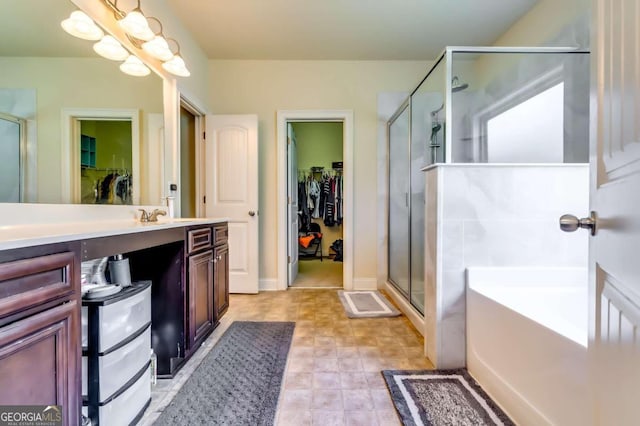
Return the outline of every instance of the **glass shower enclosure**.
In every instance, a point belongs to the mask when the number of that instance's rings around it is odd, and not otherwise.
[[[423,316],[425,303],[425,224],[424,220],[425,192],[424,169],[438,164],[455,163],[588,163],[588,131],[589,79],[589,51],[564,47],[447,47],[434,63],[422,81],[412,92],[387,123],[388,139],[388,280]]]

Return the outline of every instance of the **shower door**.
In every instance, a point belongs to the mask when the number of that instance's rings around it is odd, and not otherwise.
[[[409,142],[410,112],[407,101],[401,110],[392,118],[388,127],[389,155],[389,163],[388,240],[388,278],[408,299],[410,288],[410,260],[409,243],[410,221],[410,177],[408,171],[410,167]]]
[[[0,168],[0,196],[0,202],[10,202],[15,203],[22,201],[23,183],[23,167],[22,154],[24,147],[24,134],[25,124],[24,120],[4,114],[0,114],[0,158],[3,158],[4,167]]]

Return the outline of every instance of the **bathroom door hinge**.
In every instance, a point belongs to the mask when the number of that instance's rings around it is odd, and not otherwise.
[[[290,145],[291,143],[291,138],[289,137],[287,137],[287,144]]]
[[[291,256],[288,256],[288,263],[291,263]]]
[[[206,132],[203,132],[203,140],[207,139],[206,138]]]
[[[206,204],[206,196],[203,196],[203,204]]]

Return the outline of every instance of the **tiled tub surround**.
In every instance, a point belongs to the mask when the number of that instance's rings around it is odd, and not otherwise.
[[[426,168],[425,233],[425,334],[427,355],[437,368],[455,368],[466,366],[466,354],[465,269],[471,267],[586,267],[588,254],[588,233],[566,233],[559,231],[558,218],[565,213],[584,215],[588,213],[588,199],[589,175],[588,164],[538,164],[445,164]]]

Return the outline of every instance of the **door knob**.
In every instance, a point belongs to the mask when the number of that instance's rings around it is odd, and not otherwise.
[[[255,211],[250,211],[248,212],[249,216],[253,217],[254,215],[255,217],[256,212],[255,214]]]
[[[576,216],[568,214],[562,215],[559,220],[560,229],[565,232],[575,232],[578,228],[589,229],[591,230],[591,235],[595,235],[597,230],[597,216],[595,212],[591,210],[590,217],[578,219]]]

